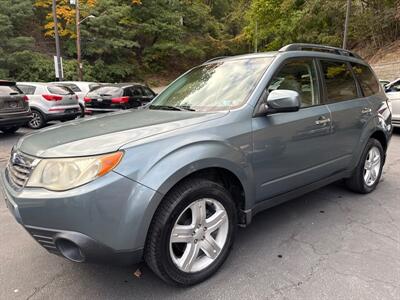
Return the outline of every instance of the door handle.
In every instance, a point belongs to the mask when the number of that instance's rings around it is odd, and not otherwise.
[[[319,119],[315,121],[315,124],[318,125],[324,125],[331,122],[330,118],[322,117],[319,118]]]
[[[368,114],[372,112],[372,109],[370,108],[363,108],[361,111],[362,114]]]

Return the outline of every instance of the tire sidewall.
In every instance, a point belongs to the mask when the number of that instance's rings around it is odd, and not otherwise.
[[[358,174],[361,185],[364,193],[368,193],[373,191],[376,187],[379,184],[382,173],[384,162],[384,153],[383,148],[379,141],[378,141],[374,139],[370,139],[367,144],[364,151],[360,161],[359,166],[357,169]],[[369,152],[373,147],[377,147],[380,153],[381,160],[379,172],[376,180],[374,184],[370,186],[369,186],[365,183],[364,176],[364,167],[367,156]]]
[[[185,191],[177,201],[176,201],[163,230],[160,241],[160,246],[162,247],[160,261],[162,265],[162,268],[174,282],[180,285],[190,285],[198,283],[210,277],[215,272],[216,272],[226,259],[233,243],[236,232],[237,219],[235,206],[228,192],[220,185],[210,182],[205,182],[204,186],[198,186],[194,189]],[[193,273],[187,273],[180,270],[178,268],[173,262],[170,253],[169,246],[171,231],[181,213],[192,203],[203,198],[211,198],[220,202],[224,207],[227,213],[229,226],[227,239],[224,246],[219,255],[213,263],[205,269],[201,271]]]

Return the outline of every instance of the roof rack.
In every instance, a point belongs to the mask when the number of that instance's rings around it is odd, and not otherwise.
[[[204,62],[205,63],[211,62],[217,60],[228,57],[229,56],[218,56],[220,57],[215,57]]]
[[[300,43],[293,43],[295,44],[290,44],[283,47],[278,51],[313,51],[329,53],[361,59],[361,57],[357,54],[348,50],[340,48],[323,45],[312,44]]]

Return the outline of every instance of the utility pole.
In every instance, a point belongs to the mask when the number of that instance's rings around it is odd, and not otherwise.
[[[346,49],[347,47],[348,31],[349,21],[351,9],[351,0],[348,0],[347,3],[346,17],[345,22],[344,34],[343,41],[343,49]]]
[[[254,52],[257,53],[258,51],[258,21],[256,21],[255,26],[255,39],[254,48]]]
[[[76,10],[76,47],[77,53],[78,73],[78,80],[81,81],[83,80],[83,66],[81,60],[81,39],[80,26],[81,20],[80,22],[80,17],[79,0],[76,0],[75,8]]]
[[[61,62],[60,45],[58,29],[58,21],[56,11],[56,0],[52,0],[52,10],[54,25],[54,29],[56,48],[56,59],[57,65],[56,67],[58,71],[58,79],[59,81],[63,81],[62,67]]]

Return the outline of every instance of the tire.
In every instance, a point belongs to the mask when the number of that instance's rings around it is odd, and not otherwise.
[[[85,107],[81,104],[79,104],[81,112],[80,116],[78,117],[83,118],[85,117]]]
[[[235,205],[229,192],[220,184],[202,178],[192,178],[184,181],[171,190],[162,201],[153,218],[147,238],[144,254],[145,261],[152,271],[167,283],[180,286],[189,286],[203,281],[208,278],[218,270],[228,256],[235,237],[237,221],[237,213]],[[194,219],[201,220],[202,218],[196,218],[193,210],[206,212],[204,223],[194,226]],[[186,234],[182,232],[182,236],[176,235],[173,239],[172,230],[183,228],[178,226],[188,226],[190,232]],[[192,260],[184,260],[185,253],[189,253],[193,249],[201,249],[193,252],[196,259]],[[177,224],[190,215],[192,220],[184,225]],[[173,241],[181,238],[191,241],[182,243]],[[212,222],[218,222],[219,226],[215,226]],[[183,254],[179,259],[176,255]],[[221,222],[217,221],[221,215]],[[180,267],[178,261],[183,262]],[[207,208],[202,211],[202,207]],[[184,264],[189,261],[193,262]]]
[[[6,134],[13,134],[21,127],[17,126],[9,126],[11,127],[6,127],[0,128],[1,131]]]
[[[32,129],[39,129],[43,127],[46,124],[45,119],[43,115],[40,111],[35,109],[31,109],[33,116],[32,120],[28,123],[28,127]]]
[[[381,144],[378,140],[371,138],[368,142],[362,154],[359,162],[351,177],[345,180],[347,187],[351,190],[358,193],[365,194],[372,192],[376,187],[379,183],[382,172],[384,162],[384,158],[385,154],[383,148]],[[375,155],[379,153],[379,167],[376,162],[372,164],[366,160],[372,159],[378,162],[377,155],[375,158],[371,158],[371,153],[375,151]],[[368,175],[366,174],[369,170],[371,173],[371,180],[367,182]],[[372,171],[374,167],[375,171]]]

